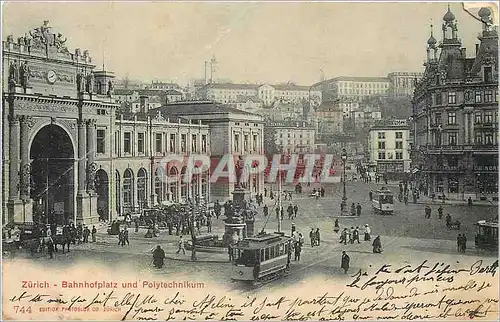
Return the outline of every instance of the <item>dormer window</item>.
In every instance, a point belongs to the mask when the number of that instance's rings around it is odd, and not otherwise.
[[[490,66],[486,67],[484,67],[484,82],[492,82],[492,67]]]

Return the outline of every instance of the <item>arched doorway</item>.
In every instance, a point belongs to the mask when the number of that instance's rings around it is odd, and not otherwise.
[[[134,178],[132,170],[130,168],[126,169],[123,175],[123,208],[124,214],[130,213],[134,211],[135,210],[133,196],[134,182]]]
[[[144,168],[140,168],[137,174],[137,199],[140,210],[147,208],[147,189],[146,185],[147,179],[147,173],[145,169]]]
[[[97,211],[101,220],[108,220],[109,212],[109,182],[107,173],[103,169],[99,169],[96,173],[96,177],[95,188],[98,195],[97,202]]]
[[[116,213],[119,215],[121,215],[121,206],[120,208],[121,202],[121,185],[120,174],[118,170],[116,170],[115,177],[115,195],[116,205],[115,203],[116,209]]]
[[[158,204],[162,204],[164,197],[165,192],[164,191],[164,172],[163,168],[159,167],[158,167],[155,172],[155,193],[157,198],[157,202]]]
[[[169,183],[169,189],[171,197],[172,202],[178,202],[178,190],[179,178],[178,171],[176,167],[171,167],[169,171],[169,179],[168,177]]]
[[[59,224],[66,224],[73,221],[74,215],[75,198],[74,191],[74,154],[73,145],[71,139],[64,129],[56,125],[47,125],[39,130],[35,136],[30,146],[31,172],[31,187],[30,196],[34,201],[34,221]]]

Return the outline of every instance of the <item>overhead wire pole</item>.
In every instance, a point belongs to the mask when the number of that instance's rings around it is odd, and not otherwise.
[[[282,189],[281,174],[280,163],[278,166],[278,209],[279,209],[278,216],[278,232],[281,232],[281,224],[282,204]]]
[[[192,247],[191,258],[192,262],[197,260],[196,255],[196,246],[195,225],[195,204],[192,193],[192,177],[191,166],[188,161],[187,171],[188,179],[186,183],[188,190],[188,200],[190,200],[191,204],[192,219],[191,228],[191,233]]]

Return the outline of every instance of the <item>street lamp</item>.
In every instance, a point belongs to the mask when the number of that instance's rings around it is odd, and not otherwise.
[[[346,149],[342,149],[341,157],[343,165],[343,194],[341,208],[342,210],[346,210],[346,203],[347,199],[346,194],[346,166],[347,154]]]

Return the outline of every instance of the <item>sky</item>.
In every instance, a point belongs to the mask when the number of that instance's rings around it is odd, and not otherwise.
[[[215,56],[217,61],[215,78],[230,79],[234,82],[263,83],[293,82],[306,85],[318,82],[323,74],[327,78],[339,76],[383,76],[392,71],[422,71],[426,53],[426,42],[429,37],[431,22],[434,26],[434,34],[438,42],[442,37],[441,25],[448,3],[344,3],[338,2],[290,3],[166,2],[4,2],[2,9],[3,40],[9,34],[19,37],[49,20],[53,32],[63,34],[67,39],[66,44],[71,53],[75,48],[88,49],[99,70],[104,62],[106,70],[114,71],[117,76],[146,81],[159,80],[185,83],[192,78],[204,78],[204,62]],[[457,2],[449,4],[458,21],[459,35],[471,56],[482,25],[462,9],[462,4]],[[477,14],[478,7],[470,11]]]

